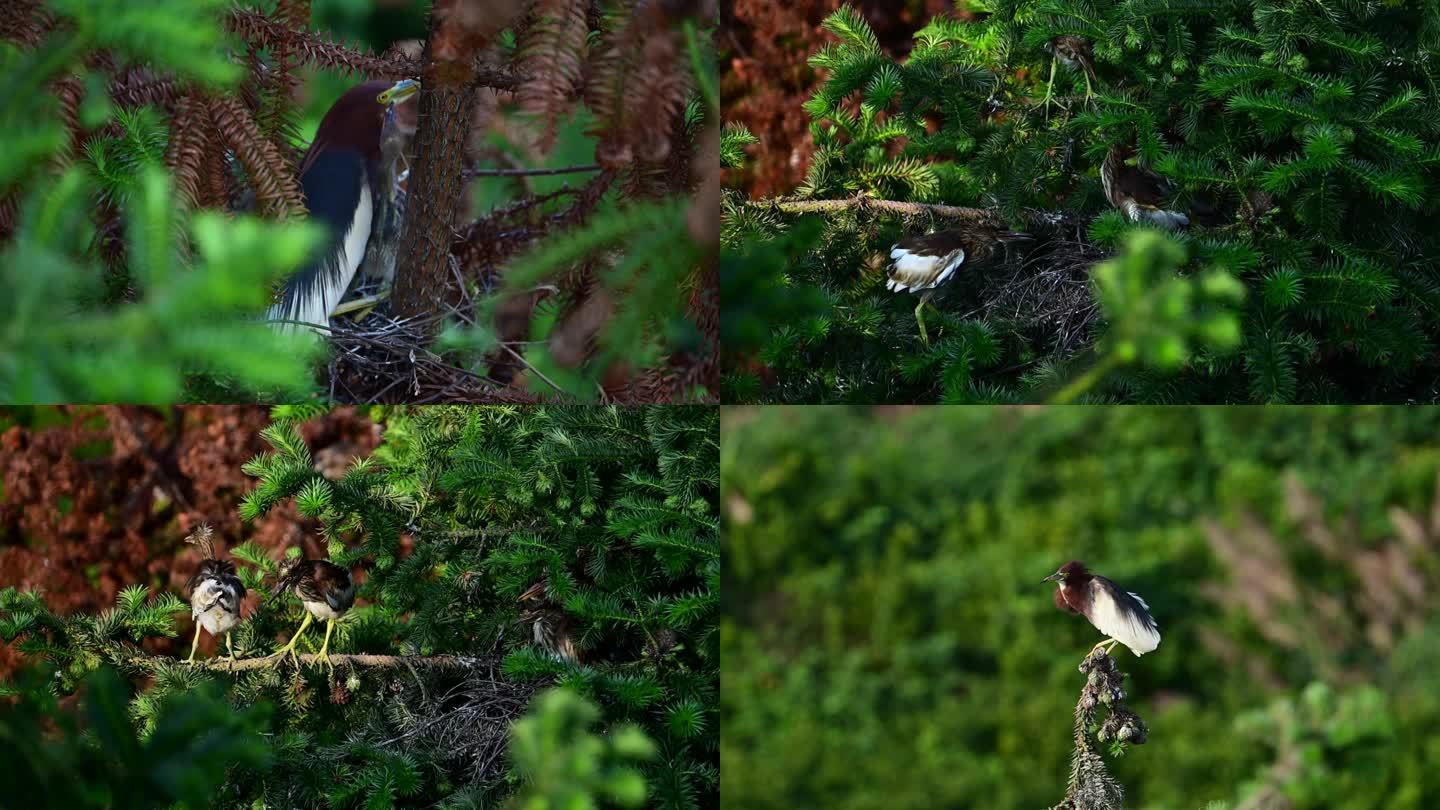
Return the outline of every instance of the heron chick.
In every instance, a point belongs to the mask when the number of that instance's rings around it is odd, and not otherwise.
[[[241,621],[240,608],[247,589],[239,578],[233,562],[216,558],[213,542],[213,530],[203,522],[185,541],[199,547],[204,557],[198,570],[187,583],[195,629],[188,663],[194,663],[201,628],[216,638],[224,633],[228,655],[221,658],[235,659],[230,632]]]
[[[974,264],[990,258],[997,246],[1011,241],[1031,239],[1027,233],[1000,230],[992,226],[972,225],[905,238],[893,245],[890,254],[892,262],[887,272],[887,289],[896,292],[912,291],[921,295],[915,311],[921,342],[928,346],[929,341],[923,318],[923,309],[938,288],[946,283],[967,261]]]
[[[355,588],[349,571],[327,560],[291,560],[283,566],[274,592],[278,595],[290,591],[300,598],[307,613],[301,625],[289,642],[271,656],[278,660],[288,654],[295,658],[295,647],[299,639],[314,619],[326,621],[326,634],[316,660],[334,670],[328,655],[328,644],[335,622],[343,616],[354,603]]]

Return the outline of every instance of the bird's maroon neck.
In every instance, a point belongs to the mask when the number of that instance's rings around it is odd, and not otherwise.
[[[1078,561],[1071,561],[1062,566],[1060,572],[1065,575],[1057,587],[1056,598],[1057,605],[1084,614],[1089,606],[1091,589],[1089,585],[1093,577],[1084,564]]]

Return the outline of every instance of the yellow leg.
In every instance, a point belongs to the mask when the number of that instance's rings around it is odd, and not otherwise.
[[[332,671],[334,668],[328,656],[328,644],[334,624],[334,620],[326,620],[326,631],[322,646],[317,656],[317,661],[323,663]]]
[[[1053,83],[1056,69],[1055,60],[1052,56],[1051,65],[1045,96],[1042,100],[1042,107],[1044,110],[1047,121],[1049,113],[1048,109],[1052,101],[1053,95]]]
[[[1093,94],[1092,91],[1091,81],[1088,72],[1083,72],[1086,86],[1086,92],[1085,99],[1087,104],[1090,102]]]
[[[923,317],[923,309],[929,301],[931,295],[933,294],[933,290],[928,290],[922,294],[920,301],[915,310],[915,315],[919,330],[920,337],[924,345],[929,346],[929,341]]]
[[[224,657],[232,661],[236,659],[233,649],[231,637],[231,633],[227,631],[225,638],[228,655]]]
[[[283,658],[287,653],[299,660],[294,651],[296,644],[303,633],[313,621],[313,616],[307,612],[301,626],[287,644],[269,657],[274,658]]]
[[[1107,655],[1111,652],[1110,651],[1119,641],[1115,639],[1107,638],[1107,639],[1096,644],[1092,649],[1087,657],[1094,654],[1096,650],[1097,650],[1105,646]]]
[[[187,663],[193,664],[198,644],[198,640],[200,633],[200,626],[197,621],[195,626],[195,630],[189,658],[187,659]]]
[[[350,312],[361,311],[353,319],[357,321],[362,320],[381,301],[389,297],[389,290],[383,290],[373,296],[359,298],[337,305],[330,315],[331,319]]]

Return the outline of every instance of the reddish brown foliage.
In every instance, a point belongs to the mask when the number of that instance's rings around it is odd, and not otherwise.
[[[805,176],[813,146],[809,133],[809,118],[801,106],[820,85],[820,78],[806,61],[823,44],[834,40],[819,24],[842,4],[842,0],[796,0],[782,4],[767,0],[734,0],[733,20],[727,19],[720,40],[721,90],[726,121],[744,124],[762,142],[752,149],[752,160],[743,175],[730,177],[731,183],[756,198],[783,195],[797,186]],[[952,4],[946,0],[863,0],[851,3],[870,23],[887,52],[899,55],[908,48],[912,34],[934,16],[948,11]]]
[[[49,607],[61,613],[94,612],[112,605],[120,589],[136,583],[180,593],[200,562],[199,551],[182,540],[201,520],[214,526],[220,551],[252,538],[278,558],[282,548],[299,543],[308,556],[326,556],[313,522],[300,519],[290,504],[249,525],[238,517],[239,500],[256,482],[241,471],[242,464],[269,448],[257,434],[270,422],[263,407],[195,406],[162,410],[129,406],[63,407],[41,413],[64,421],[44,428],[13,427],[0,436],[4,497],[0,504],[0,585],[44,590]],[[342,409],[301,429],[319,464],[330,467],[345,463],[345,456],[365,455],[379,443],[379,428],[362,414]],[[15,651],[0,645],[0,677],[11,672],[21,659]],[[202,642],[211,653],[215,642],[207,636]]]

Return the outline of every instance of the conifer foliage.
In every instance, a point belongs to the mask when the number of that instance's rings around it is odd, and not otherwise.
[[[378,411],[385,440],[335,481],[320,475],[295,425],[317,409],[280,407],[263,435],[273,449],[245,466],[258,482],[241,505],[242,518],[253,519],[289,501],[322,527],[330,561],[354,571],[359,597],[329,641],[335,670],[310,665],[322,639],[313,631],[298,644],[305,665],[257,665],[299,626],[303,610],[295,599],[272,592],[279,563],[250,542],[230,550],[245,584],[263,597],[233,634],[238,662],[212,661],[195,666],[144,651],[144,638],[177,635],[176,617],[189,611],[177,595],[127,588],[114,608],[97,615],[55,616],[34,593],[0,591],[0,636],[55,668],[50,689],[68,694],[100,667],[111,667],[143,687],[129,702],[129,713],[142,738],[163,725],[172,696],[219,684],[235,707],[274,706],[268,725],[270,756],[228,768],[219,795],[235,805],[261,800],[272,806],[391,806],[395,804],[495,807],[520,786],[529,807],[591,791],[620,803],[682,808],[718,805],[718,411],[704,408],[530,408],[454,406]],[[539,643],[532,624],[542,612],[572,641],[573,657]],[[513,727],[540,687],[567,689],[576,699],[550,697],[535,720]],[[611,732],[604,740],[579,741],[597,724]],[[645,789],[625,775],[632,766],[644,775]],[[572,779],[591,762],[601,769]],[[538,608],[521,598],[539,591]]]
[[[1440,42],[1440,11],[1433,2],[1327,3],[1070,0],[984,0],[966,3],[967,18],[936,17],[915,34],[911,51],[899,59],[884,51],[859,11],[843,7],[824,22],[834,40],[810,57],[826,81],[805,106],[816,146],[807,176],[792,200],[750,201],[728,192],[724,202],[725,249],[742,253],[790,228],[798,216],[822,216],[825,228],[775,278],[795,289],[819,288],[831,306],[805,319],[773,322],[753,364],[731,364],[729,389],[755,399],[974,400],[1033,399],[1105,362],[1093,352],[1119,313],[1099,310],[1088,270],[1138,229],[1107,201],[1098,170],[1113,147],[1134,147],[1132,162],[1171,181],[1166,208],[1186,212],[1190,227],[1171,235],[1188,258],[1175,273],[1228,273],[1245,285],[1238,340],[1204,342],[1179,370],[1141,365],[1113,370],[1089,396],[1128,401],[1429,401],[1440,396],[1433,353],[1440,333],[1440,193],[1440,68],[1432,56]],[[884,291],[888,248],[902,237],[979,218],[994,218],[1036,235],[1034,246],[964,270],[937,297],[941,340],[927,350],[915,337],[911,299]],[[1051,57],[1058,37],[1078,37],[1093,50],[1093,76]],[[726,127],[721,149],[728,166],[743,160],[744,150],[790,148],[755,141],[740,127]]]

